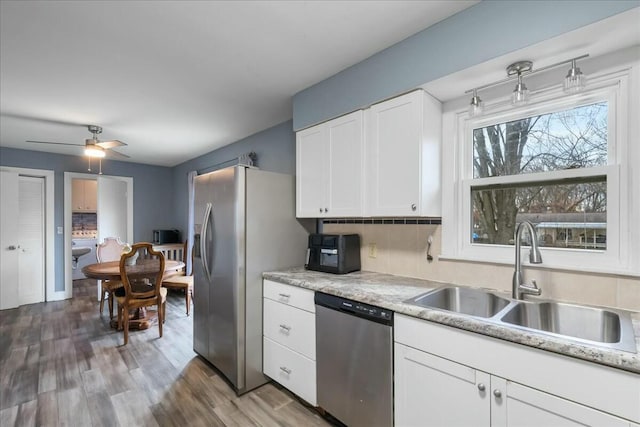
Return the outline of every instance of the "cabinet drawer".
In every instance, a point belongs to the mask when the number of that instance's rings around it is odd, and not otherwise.
[[[315,361],[315,348],[316,344],[315,337],[315,314],[265,298],[263,314],[264,312],[263,332],[265,336]]]
[[[264,288],[263,286],[264,297],[275,301],[302,309],[315,314],[314,295],[314,291],[267,280],[264,280]]]
[[[276,381],[312,405],[317,405],[316,398],[316,366],[315,362],[265,337],[264,339],[264,359],[263,368],[264,374]]]

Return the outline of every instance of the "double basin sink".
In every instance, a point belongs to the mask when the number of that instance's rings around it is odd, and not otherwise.
[[[558,336],[585,344],[636,353],[636,345],[630,316],[627,312],[609,309],[546,301],[525,301],[509,299],[481,289],[458,287],[443,287],[404,301],[410,304],[432,309],[442,310],[485,319],[486,321],[520,329]]]

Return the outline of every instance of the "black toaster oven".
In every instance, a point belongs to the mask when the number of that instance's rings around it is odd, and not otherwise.
[[[360,254],[360,236],[357,234],[311,234],[309,237],[305,268],[311,270],[337,274],[343,274],[355,271],[359,271],[361,267]]]

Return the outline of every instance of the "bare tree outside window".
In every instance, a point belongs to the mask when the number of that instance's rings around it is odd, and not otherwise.
[[[472,188],[473,214],[472,241],[493,244],[512,244],[515,225],[525,219],[538,223],[538,235],[542,243],[548,246],[594,248],[606,248],[606,176],[573,179],[571,183],[545,182]],[[473,130],[474,155],[473,160],[473,178],[496,177],[548,172],[568,169],[589,168],[607,164],[607,131],[608,109],[607,101],[480,128]]]

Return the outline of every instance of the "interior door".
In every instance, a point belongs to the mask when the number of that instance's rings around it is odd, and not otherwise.
[[[14,308],[20,305],[36,303],[44,301],[45,265],[44,240],[44,178],[20,176],[17,172],[1,171],[0,180],[0,197],[2,201],[0,213],[0,309]]]
[[[44,301],[44,255],[45,243],[44,234],[45,230],[44,223],[44,178],[19,176],[19,196],[18,200],[19,210],[18,227],[19,239],[18,260],[18,287],[19,305],[32,304]]]
[[[0,200],[2,200],[0,207],[0,246],[1,250],[0,259],[0,309],[16,308],[19,304],[18,287],[18,251],[19,245],[18,226],[19,206],[17,201],[19,196],[18,174],[14,172],[0,171]]]
[[[117,177],[109,177],[99,176],[97,180],[98,184],[97,196],[98,198],[97,209],[98,241],[100,242],[107,237],[119,237],[122,242],[130,242],[131,237],[131,230],[128,229],[128,205],[127,182]]]

